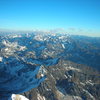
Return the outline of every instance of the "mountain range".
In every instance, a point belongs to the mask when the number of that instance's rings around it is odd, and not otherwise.
[[[91,37],[74,35],[70,35],[58,33],[39,33],[35,32],[33,33],[16,33],[18,34],[13,33],[7,34],[9,33],[1,34],[0,35],[0,63],[1,69],[5,66],[5,69],[1,70],[0,73],[1,76],[5,74],[1,71],[5,70],[7,66],[8,68],[9,66],[9,72],[11,72],[11,74],[15,73],[19,75],[23,73],[21,72],[28,72],[30,67],[30,71],[34,70],[34,66],[39,66],[41,67],[37,75],[38,78],[44,77],[46,74],[46,79],[36,88],[31,89],[27,92],[21,93],[30,100],[100,100],[100,48],[100,37]],[[1,78],[0,76],[0,83],[3,79],[2,76]],[[10,66],[14,66],[15,67],[10,67]],[[26,67],[28,68],[23,68]],[[20,89],[19,92],[20,94]]]

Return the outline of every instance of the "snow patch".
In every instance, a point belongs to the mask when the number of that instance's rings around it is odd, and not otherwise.
[[[94,96],[90,94],[87,90],[83,89],[83,91],[87,93],[90,97],[91,99],[95,100]]]
[[[72,70],[80,72],[82,71],[80,69],[69,66],[70,67],[66,67],[66,70]]]
[[[10,38],[17,38],[18,36],[18,38],[22,36],[20,35],[14,35]]]
[[[34,38],[35,40],[40,41],[45,41],[45,40],[42,35],[38,34],[40,35],[35,35]]]
[[[24,96],[20,95],[12,94],[12,100],[30,100]]]
[[[68,77],[65,75],[64,76],[67,80]]]
[[[45,97],[40,95],[41,94],[37,94],[37,100],[46,100],[46,98]]]
[[[1,56],[0,58],[0,62],[2,62],[3,58]]]
[[[82,100],[82,98],[78,96],[73,96],[73,99],[76,100]]]
[[[95,84],[91,81],[93,80],[90,80],[86,81],[86,84],[89,84],[93,86]]]
[[[20,46],[19,51],[24,51],[26,48],[26,46]]]
[[[85,83],[80,82],[81,85],[85,86]]]
[[[62,46],[65,50],[65,45],[63,44],[62,45]]]

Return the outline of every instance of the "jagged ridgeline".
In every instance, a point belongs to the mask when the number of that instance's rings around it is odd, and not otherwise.
[[[26,96],[29,100],[98,100],[100,99],[99,95],[100,91],[100,72],[99,74],[100,68],[100,60],[99,62],[100,56],[100,38],[87,37],[83,36],[73,36],[65,34],[43,33],[35,32],[33,33],[20,33],[12,34],[14,33],[8,34],[9,33],[1,34],[0,35],[0,100],[11,100],[11,95],[14,94],[18,94],[23,93],[22,95]]]

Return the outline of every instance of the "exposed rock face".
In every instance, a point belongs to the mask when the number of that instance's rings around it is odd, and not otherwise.
[[[46,69],[47,73],[47,79],[42,83],[41,84],[37,89],[34,89],[28,92],[28,95],[26,92],[25,95],[31,100],[39,100],[38,97],[38,95],[44,96],[45,98],[45,100],[99,100],[100,86],[100,73],[98,71],[94,70],[93,69],[86,66],[80,64],[76,64],[72,62],[68,61],[62,61],[64,60],[60,61],[59,62],[56,66],[53,66]]]

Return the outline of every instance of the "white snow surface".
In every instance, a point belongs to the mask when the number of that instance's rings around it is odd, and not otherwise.
[[[37,99],[40,100],[46,100],[44,96],[42,96],[39,94],[37,94]]]
[[[20,95],[12,94],[12,100],[30,100],[24,96]]]
[[[70,67],[66,67],[66,70],[72,70],[80,72],[80,69],[72,67],[73,66],[68,66]]]
[[[38,41],[45,41],[47,39],[45,38],[44,37],[44,36],[40,34],[37,35],[33,38]]]
[[[65,45],[63,44],[62,45],[62,46],[65,50]]]
[[[91,81],[93,80],[90,80],[86,81],[86,84],[89,84],[93,86],[95,84]]]
[[[0,57],[0,61],[1,63],[3,58],[1,57]]]

